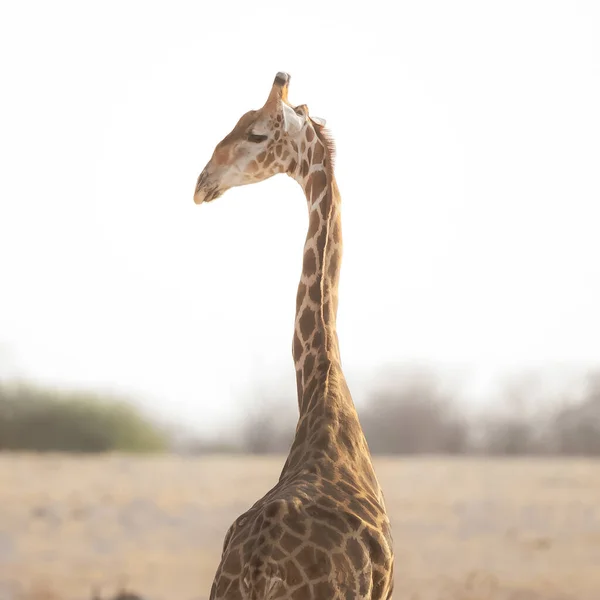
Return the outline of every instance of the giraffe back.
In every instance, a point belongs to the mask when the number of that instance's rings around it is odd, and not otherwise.
[[[299,473],[297,478],[281,482],[232,524],[226,536],[221,560],[211,592],[210,600],[257,600],[362,599],[385,600],[391,596],[393,585],[393,557],[391,532],[385,511],[376,497],[357,493],[357,487],[349,480],[344,486],[311,474],[309,464],[306,472]]]

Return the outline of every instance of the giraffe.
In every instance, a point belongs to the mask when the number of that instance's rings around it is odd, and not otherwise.
[[[334,175],[334,143],[322,120],[310,116],[307,105],[292,106],[288,101],[289,74],[279,72],[263,108],[245,113],[231,132],[217,146],[197,181],[194,197],[195,204],[210,203],[232,187],[256,183],[282,172],[299,182],[307,198],[309,222],[296,301],[292,354],[296,371],[299,417],[293,444],[276,485],[243,514],[238,517],[226,533],[220,561],[210,593],[210,600],[390,600],[393,589],[393,553],[391,531],[382,493],[371,460],[370,453],[342,369],[336,325],[339,274],[342,249],[340,195]]]

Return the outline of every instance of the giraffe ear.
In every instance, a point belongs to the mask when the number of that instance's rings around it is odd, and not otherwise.
[[[283,109],[284,129],[286,133],[293,135],[297,133],[301,130],[304,125],[305,119],[296,113],[291,107],[284,103],[282,105]]]
[[[311,120],[316,124],[323,127],[326,125],[326,120],[319,117],[315,117],[311,116]]]

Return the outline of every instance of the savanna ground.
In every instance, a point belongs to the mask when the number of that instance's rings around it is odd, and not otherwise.
[[[27,598],[89,599],[95,585],[107,596],[122,582],[148,599],[195,600],[207,599],[226,529],[234,519],[275,483],[283,463],[282,457],[142,457],[110,456],[77,458],[54,455],[0,455],[0,599]],[[600,462],[580,460],[512,460],[376,458],[376,468],[384,489],[394,530],[396,557],[396,599],[417,600],[598,600],[600,596]]]

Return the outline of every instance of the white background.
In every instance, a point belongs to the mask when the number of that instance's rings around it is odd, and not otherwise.
[[[255,186],[232,190],[213,205],[197,207],[191,201],[196,179],[215,146],[244,112],[263,105],[277,70],[291,73],[290,101],[307,104],[314,115],[326,118],[338,145],[337,176],[342,195],[345,250],[340,293],[339,330],[345,370],[359,403],[362,391],[384,365],[421,363],[468,373],[471,388],[482,402],[495,377],[512,368],[600,364],[600,4],[591,1],[413,2],[301,2],[22,2],[3,7],[0,16],[0,366],[5,374],[53,384],[109,389],[133,394],[155,412],[206,430],[229,419],[250,384],[276,379],[295,392],[291,347],[294,304],[307,218],[303,193],[284,175]]]

